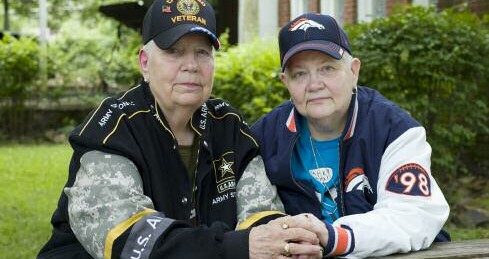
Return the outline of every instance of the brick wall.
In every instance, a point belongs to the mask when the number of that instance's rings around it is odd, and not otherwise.
[[[357,19],[357,0],[345,0],[344,3],[344,23],[347,24],[356,23]]]
[[[457,7],[462,8],[467,5],[470,11],[480,16],[489,12],[489,0],[438,0],[438,9],[441,10],[451,7]],[[358,19],[357,18],[357,0],[344,0],[344,23],[347,24],[356,23]],[[278,0],[279,18],[279,25],[280,27],[290,21],[290,0]],[[401,5],[411,4],[413,0],[386,0],[386,14],[389,15],[394,7]],[[309,12],[320,12],[320,0],[308,0]]]
[[[290,0],[280,0],[278,1],[279,19],[279,25],[280,27],[284,25],[288,22],[290,21]],[[320,0],[308,0],[308,12],[312,12],[319,13],[320,11]]]
[[[479,16],[489,13],[489,1],[485,0],[442,0],[444,1],[439,0],[438,2],[438,6],[439,10],[442,10],[450,7],[459,8],[464,8],[467,6],[469,10],[470,11],[478,15]]]
[[[319,13],[320,11],[320,0],[308,0],[308,8],[309,8],[308,12],[310,12]]]
[[[279,27],[281,27],[290,21],[290,1],[288,0],[279,0],[278,2],[279,8],[278,6],[279,14]]]

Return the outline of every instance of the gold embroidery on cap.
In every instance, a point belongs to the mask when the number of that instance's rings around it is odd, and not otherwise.
[[[173,23],[189,21],[187,22],[197,22],[203,25],[207,25],[206,20],[203,18],[195,16],[189,15],[181,15],[173,17],[171,19]]]
[[[182,14],[187,15],[195,15],[200,12],[200,8],[198,4],[195,0],[179,0],[177,4],[177,8]]]
[[[204,8],[206,5],[206,3],[205,2],[201,0],[197,0],[197,2],[199,2]]]

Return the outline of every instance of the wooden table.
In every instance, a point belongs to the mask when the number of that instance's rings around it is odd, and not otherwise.
[[[428,259],[433,258],[489,258],[489,239],[480,239],[476,240],[470,240],[453,242],[449,242],[435,243],[427,250],[420,251],[406,254],[399,254],[383,257],[381,258],[396,259],[413,259],[424,258]]]

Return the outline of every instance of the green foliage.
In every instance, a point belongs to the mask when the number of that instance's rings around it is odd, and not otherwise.
[[[127,2],[131,2],[127,0],[85,0],[81,1],[65,0],[47,0],[48,22],[48,26],[51,31],[57,31],[65,22],[75,18],[92,24],[92,28],[101,20],[108,19],[99,12],[99,6],[104,5]],[[38,26],[36,19],[38,19],[39,0],[7,0],[9,5],[10,14],[9,18],[11,27],[9,31],[23,32],[26,24],[33,26]],[[1,10],[0,21],[3,26],[3,9],[4,1],[0,1]]]
[[[0,253],[2,258],[35,258],[40,249],[47,241],[51,233],[50,219],[55,208],[63,186],[67,178],[67,171],[71,150],[68,144],[61,145],[9,145],[0,147],[0,194],[0,243]]]
[[[280,70],[278,47],[276,40],[264,39],[257,39],[251,42],[228,48],[227,51],[218,51],[216,57],[216,69],[213,92],[216,96],[227,100],[235,107],[241,111],[249,122],[253,122],[263,115],[268,112],[274,107],[288,98],[288,94],[286,89],[279,80]]]
[[[57,91],[64,88],[73,90],[78,89],[83,87],[101,92],[107,92],[109,86],[115,87],[120,86],[127,88],[132,85],[139,74],[137,64],[137,56],[139,44],[139,38],[137,32],[121,27],[118,29],[121,34],[119,38],[118,32],[112,22],[106,20],[100,22],[97,27],[91,28],[83,25],[76,21],[67,22],[62,27],[56,36],[55,40],[50,43],[49,48],[50,79],[51,86],[55,86]]]
[[[0,41],[0,83],[0,98],[9,97],[16,101],[20,101],[26,98],[36,90],[35,83],[39,68],[39,49],[36,41],[28,38],[22,38],[19,40],[6,34]]]
[[[453,241],[469,240],[480,239],[485,239],[489,238],[489,228],[485,227],[473,227],[469,228],[465,227],[458,227],[453,225],[449,225],[445,228],[450,234]]]
[[[475,161],[463,161],[464,153],[475,146],[475,141],[478,135],[488,134],[488,92],[487,88],[489,80],[489,38],[486,25],[474,15],[466,12],[456,13],[450,10],[438,13],[433,10],[419,7],[413,7],[405,9],[401,9],[388,18],[376,20],[369,24],[363,24],[348,28],[354,55],[360,58],[362,65],[359,83],[373,87],[404,108],[426,127],[429,140],[433,148],[432,160],[434,173],[445,179],[467,171],[467,164]]]

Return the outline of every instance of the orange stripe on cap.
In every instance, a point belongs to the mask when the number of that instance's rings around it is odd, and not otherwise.
[[[296,131],[295,117],[294,113],[295,109],[293,108],[290,113],[286,123],[287,128],[292,132],[296,132],[297,130]]]

